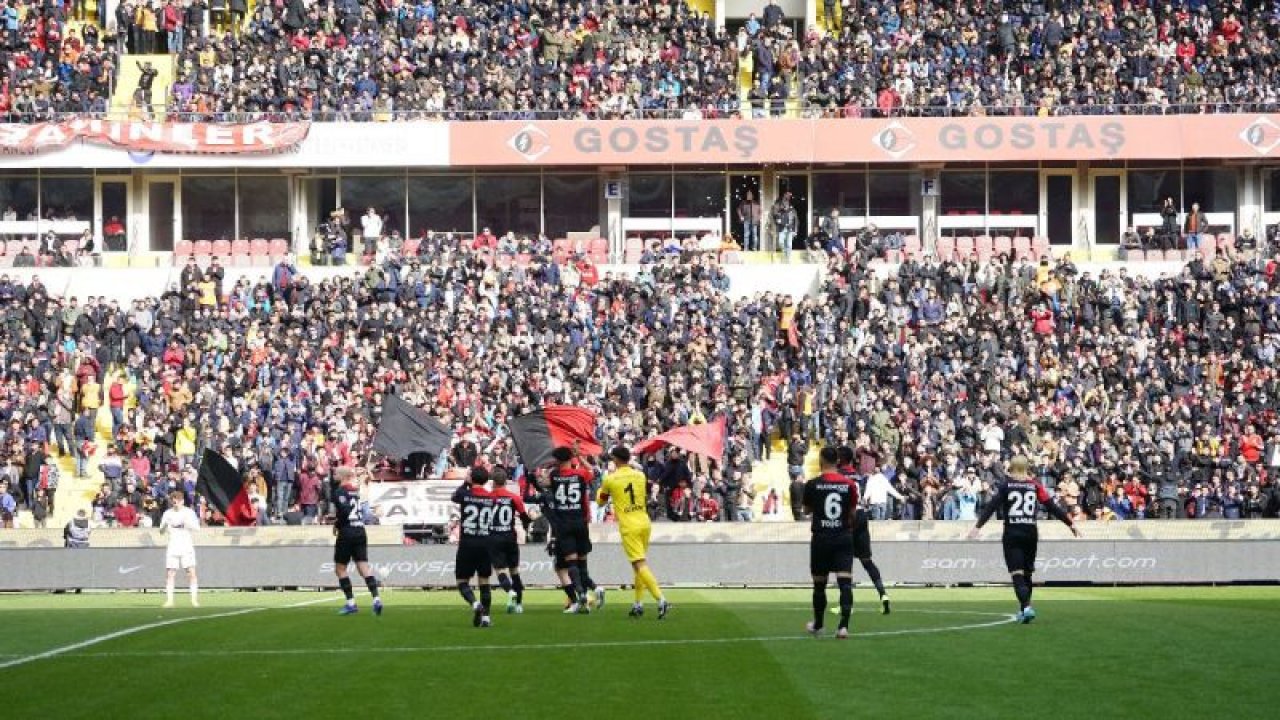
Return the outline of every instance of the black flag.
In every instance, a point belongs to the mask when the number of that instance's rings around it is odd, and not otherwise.
[[[374,450],[390,458],[402,460],[415,453],[426,453],[436,458],[449,447],[452,435],[450,428],[426,412],[415,407],[396,395],[387,395],[384,400],[381,418],[373,444]]]

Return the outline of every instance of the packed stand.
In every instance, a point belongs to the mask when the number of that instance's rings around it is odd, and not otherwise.
[[[1063,262],[941,263],[909,259],[886,278],[869,272],[856,254],[834,261],[821,294],[796,301],[767,292],[731,301],[724,271],[698,252],[649,254],[634,279],[601,272],[581,256],[557,264],[541,239],[516,239],[531,251],[530,262],[499,265],[497,239],[428,234],[415,244],[391,242],[373,265],[356,276],[313,282],[286,260],[259,281],[228,284],[220,264],[188,265],[164,295],[126,305],[105,298],[61,299],[40,284],[1,279],[0,445],[5,460],[0,508],[53,503],[57,485],[48,455],[74,454],[79,474],[101,469],[104,481],[93,508],[98,522],[152,523],[169,488],[195,493],[195,462],[209,446],[235,459],[247,477],[260,522],[306,522],[321,517],[333,468],[366,464],[384,393],[396,391],[454,428],[454,444],[443,457],[383,466],[384,477],[442,475],[475,465],[502,465],[524,478],[506,429],[507,419],[545,403],[579,404],[598,411],[601,444],[631,443],[678,425],[726,417],[728,439],[724,458],[662,456],[646,459],[652,514],[678,521],[752,520],[755,506],[754,463],[781,451],[796,483],[803,479],[812,446],[849,445],[874,518],[970,519],[985,503],[1006,459],[1026,456],[1059,503],[1075,516],[1102,519],[1255,517],[1280,511],[1280,378],[1275,368],[1280,335],[1280,275],[1275,258],[1254,253],[1192,261],[1181,273],[1147,280],[1116,269],[1095,277]],[[106,403],[114,439],[99,457],[93,422]],[[775,487],[762,501],[766,514],[781,519],[788,489]]]
[[[62,4],[27,0],[7,0],[0,7],[4,33],[0,48],[0,117],[6,122],[35,122],[67,115],[104,114],[107,110],[119,62],[119,55],[115,47],[106,42],[97,24],[86,24],[77,29],[68,26],[65,10]]]

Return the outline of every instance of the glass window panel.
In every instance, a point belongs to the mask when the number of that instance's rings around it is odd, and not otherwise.
[[[601,223],[602,192],[596,175],[544,175],[543,183],[545,232],[549,238],[566,237],[569,232],[586,232],[599,227]]]
[[[405,178],[398,176],[343,176],[340,180],[340,201],[347,214],[355,223],[355,229],[359,227],[358,218],[364,215],[371,206],[384,218],[383,234],[389,234],[393,231],[404,231],[405,195],[406,189]]]
[[[1237,208],[1237,170],[1230,168],[1220,169],[1188,169],[1183,171],[1183,208],[1189,208],[1194,203],[1199,203],[1201,210],[1205,212],[1235,212]]]
[[[816,214],[825,215],[833,208],[837,208],[842,216],[865,216],[867,207],[866,175],[862,173],[815,173],[812,177],[812,186],[813,206]]]
[[[878,173],[872,172],[869,179],[870,190],[868,216],[919,216],[921,212],[920,183],[920,172],[888,172]]]
[[[408,178],[410,230],[413,236],[420,237],[430,230],[442,233],[451,232],[469,234],[473,233],[473,188],[471,175],[449,175],[445,176],[421,176]]]
[[[670,218],[672,211],[672,178],[670,174],[634,174],[629,177],[627,194],[628,202],[627,217],[646,218]]]
[[[1280,169],[1272,169],[1268,171],[1264,171],[1267,181],[1267,189],[1265,203],[1265,210],[1272,212],[1280,211]]]
[[[1127,173],[1128,183],[1127,201],[1130,213],[1158,213],[1165,198],[1172,197],[1176,206],[1181,208],[1180,170],[1176,169],[1146,170],[1132,170]]]
[[[235,177],[183,177],[182,182],[182,224],[183,240],[232,240],[235,236]]]
[[[674,209],[674,217],[689,218],[722,218],[725,211],[726,194],[725,175],[721,173],[713,174],[676,174],[673,179]]]
[[[8,175],[0,176],[0,213],[6,216],[12,215],[13,219],[20,220],[35,219],[38,212],[38,182],[34,174],[30,175]]]
[[[41,177],[41,212],[45,218],[88,221],[93,218],[93,179],[89,177],[46,177]]]
[[[994,171],[989,174],[989,207],[991,213],[1032,215],[1039,212],[1039,174],[1034,171]]]
[[[946,214],[986,214],[986,181],[984,171],[976,172],[942,172],[940,179],[940,193],[941,213]]]
[[[519,235],[537,235],[541,230],[541,200],[540,177],[535,175],[513,176],[476,176],[476,209],[478,229],[488,228],[496,235],[513,232]]]
[[[263,176],[239,176],[238,183],[240,226],[240,236],[247,239],[262,239],[285,238],[290,236],[288,178]]]

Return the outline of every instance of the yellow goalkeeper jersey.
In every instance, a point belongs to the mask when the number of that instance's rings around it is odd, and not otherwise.
[[[650,527],[650,519],[646,510],[647,487],[645,475],[630,467],[624,467],[611,472],[606,475],[598,492],[597,501],[600,505],[612,498],[614,513],[621,532],[625,533]]]

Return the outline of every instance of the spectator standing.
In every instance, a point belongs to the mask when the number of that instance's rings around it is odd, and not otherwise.
[[[1208,227],[1206,216],[1201,211],[1198,203],[1193,203],[1190,210],[1186,215],[1184,222],[1185,239],[1187,250],[1197,250],[1200,246],[1201,235],[1206,232]]]
[[[90,545],[90,532],[89,519],[84,509],[79,509],[73,519],[68,522],[64,529],[64,547],[74,549],[87,549]]]
[[[760,250],[760,226],[762,219],[762,206],[749,189],[745,194],[737,209],[737,214],[743,229],[742,247],[746,251],[752,252]]]
[[[771,217],[774,227],[776,238],[777,249],[783,253],[784,262],[789,262],[790,256],[798,226],[798,215],[792,203],[792,194],[788,191],[782,194],[773,207]]]

